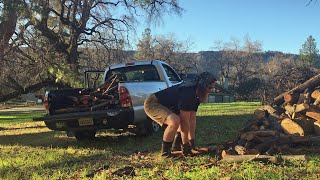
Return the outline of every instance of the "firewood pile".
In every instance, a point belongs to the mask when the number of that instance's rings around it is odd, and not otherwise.
[[[260,160],[262,159],[273,162],[277,160],[275,155],[283,154],[288,156],[283,156],[284,158],[305,160],[306,158],[305,154],[314,153],[320,153],[320,140],[320,75],[317,75],[299,86],[276,97],[271,105],[268,105],[263,108],[255,110],[254,114],[252,117],[239,132],[238,139],[229,141],[217,148],[218,151],[221,155],[223,161],[232,162],[241,162],[245,160]]]
[[[69,107],[62,108],[55,111],[55,112],[59,113],[64,112],[74,112],[89,111],[93,111],[102,110],[109,106],[114,104],[118,104],[119,98],[117,97],[118,95],[118,86],[119,82],[123,80],[123,75],[120,73],[118,73],[113,75],[109,78],[101,85],[97,88],[96,89],[92,89],[88,88],[80,90],[78,94],[76,95],[69,96],[65,97],[65,101],[68,101],[63,104],[68,106]],[[68,105],[69,104],[71,104],[71,106]]]

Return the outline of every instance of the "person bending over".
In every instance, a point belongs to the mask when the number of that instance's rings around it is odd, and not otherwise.
[[[178,129],[179,128],[181,132],[181,137],[182,143],[181,147],[182,151],[185,156],[192,155],[191,146],[189,141],[194,142],[195,133],[196,115],[197,110],[200,103],[206,101],[209,93],[215,85],[216,79],[210,72],[205,72],[200,74],[197,78],[191,81],[185,81],[180,84],[172,86],[168,88],[152,94],[145,100],[144,105],[144,109],[147,115],[161,126],[166,125],[163,135],[163,139],[161,152],[162,156],[167,157],[171,157],[171,150],[174,139]]]

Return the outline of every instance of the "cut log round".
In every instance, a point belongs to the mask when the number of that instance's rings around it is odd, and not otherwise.
[[[283,130],[286,134],[293,135],[305,136],[304,135],[304,130],[296,123],[290,119],[288,118],[286,118],[281,121],[281,126]]]
[[[293,93],[295,94],[289,93],[291,94],[285,94],[284,97],[284,101],[287,103],[293,105],[291,104],[296,104],[299,98],[299,94],[297,93]]]
[[[314,133],[314,122],[317,121],[311,118],[307,118],[306,116],[302,116],[302,115],[292,120],[295,122],[300,126],[301,126],[304,131],[305,135],[310,135]]]

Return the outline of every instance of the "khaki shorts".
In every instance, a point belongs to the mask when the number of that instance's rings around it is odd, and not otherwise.
[[[159,103],[158,99],[157,98],[154,94],[152,94],[145,100],[144,105],[144,109],[146,113],[149,117],[160,125],[162,126],[164,123],[166,119],[169,115],[173,113],[173,112],[166,107]]]

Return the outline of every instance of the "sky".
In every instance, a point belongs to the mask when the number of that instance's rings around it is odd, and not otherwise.
[[[161,24],[152,24],[148,26],[146,23],[141,23],[137,30],[138,39],[144,29],[150,27],[153,35],[164,35],[173,33],[177,40],[184,41],[188,39],[194,43],[193,47],[189,50],[192,52],[214,50],[214,42],[219,41],[227,42],[232,38],[236,38],[242,41],[247,34],[252,41],[258,41],[262,42],[263,51],[280,51],[286,53],[299,54],[299,50],[309,35],[313,36],[318,44],[318,50],[320,46],[320,25],[319,21],[320,15],[320,1],[307,6],[309,0],[198,0],[179,0],[180,4],[184,11],[181,16],[172,14],[163,16]]]

